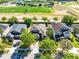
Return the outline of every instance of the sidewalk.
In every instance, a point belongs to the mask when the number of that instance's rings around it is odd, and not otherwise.
[[[39,53],[38,48],[39,50],[39,45],[38,47],[39,42],[34,43],[36,44],[30,46],[30,47],[32,50],[33,51],[29,54],[28,55],[27,57],[24,57],[24,59],[34,59],[35,55],[35,54]]]

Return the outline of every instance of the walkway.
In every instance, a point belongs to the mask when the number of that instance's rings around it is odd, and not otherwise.
[[[4,54],[0,57],[0,59],[6,59],[4,58],[9,59],[11,59],[11,57],[15,51],[18,47],[19,46],[15,47],[7,48],[4,50],[10,50],[8,53]],[[15,43],[16,43],[16,41],[12,42]]]
[[[38,47],[39,42],[36,42],[36,43],[30,46],[30,47],[32,50],[33,51],[29,54],[28,55],[27,57],[24,57],[24,59],[34,59],[35,54],[39,53],[38,48],[39,50],[39,45]]]
[[[9,53],[3,54],[0,58],[1,59],[11,59],[11,57],[14,52],[17,48],[16,46],[15,48],[14,47],[10,48],[10,49]]]

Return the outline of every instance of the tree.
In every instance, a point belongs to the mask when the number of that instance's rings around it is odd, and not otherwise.
[[[49,4],[51,8],[54,6],[54,2],[50,2]]]
[[[41,7],[43,5],[41,3],[37,6]]]
[[[56,52],[57,47],[57,43],[53,40],[48,39],[50,38],[46,38],[42,40],[39,44],[41,49],[43,49],[43,54],[50,54],[51,56],[51,54]]]
[[[54,4],[54,2],[50,2],[50,5],[53,6]]]
[[[76,34],[74,33],[79,33],[79,29],[78,28],[74,28],[74,29],[73,33]]]
[[[31,18],[24,18],[25,25],[26,23],[28,28],[29,27],[33,24],[31,23],[33,23]]]
[[[29,31],[28,29],[24,29],[21,34],[20,37],[20,38],[22,42],[22,47],[26,47],[25,48],[30,46],[30,45],[34,43],[36,38],[35,35],[30,32]]]
[[[68,25],[72,25],[75,19],[75,17],[67,15],[65,15],[62,20],[62,22]]]
[[[4,47],[1,43],[0,46],[0,56],[4,51]]]
[[[27,10],[25,10],[25,13],[27,13]],[[25,4],[24,3],[24,5],[25,5]]]
[[[64,57],[61,59],[79,59],[79,56],[75,55],[71,53],[65,53]]]
[[[72,45],[70,41],[66,39],[62,39],[61,43],[60,41],[60,48],[61,46],[62,50],[66,50],[67,51],[72,48]]]
[[[54,17],[53,20],[57,21],[58,19],[58,17]]]
[[[9,22],[11,26],[13,24],[16,23],[17,19],[15,16],[11,16],[13,17],[9,18],[8,22]]]
[[[41,59],[55,59],[50,55],[48,54],[44,55],[43,54],[38,58]]]
[[[79,20],[75,17],[73,17],[74,21],[75,21]]]
[[[0,32],[1,38],[3,34],[2,35],[3,31],[0,27]]]
[[[7,19],[7,18],[3,16],[1,19],[2,19],[2,21],[8,20]]]
[[[50,28],[48,28],[46,33],[50,39],[51,38],[53,37],[53,30]]]

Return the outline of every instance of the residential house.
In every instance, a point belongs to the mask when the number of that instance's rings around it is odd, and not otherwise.
[[[53,31],[53,37],[54,39],[58,39],[58,40],[62,38],[70,38],[70,29],[66,24],[62,23],[57,23],[53,22],[51,25],[51,27]]]
[[[44,24],[33,24],[30,29],[31,32],[36,35],[37,39],[42,39],[46,37],[45,31],[46,27]]]
[[[17,39],[19,39],[19,34],[21,34],[22,30],[22,29],[27,28],[27,25],[25,24],[13,24],[11,29],[7,35],[7,37]]]

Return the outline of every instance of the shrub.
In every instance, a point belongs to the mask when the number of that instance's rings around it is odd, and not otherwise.
[[[9,18],[8,22],[11,24],[9,25],[11,25],[17,22],[17,18],[15,16],[11,16],[13,17]]]
[[[58,19],[58,17],[54,17],[53,20],[57,21]]]
[[[27,21],[27,17],[23,17],[24,22],[26,19]]]
[[[49,19],[46,17],[42,17],[42,20],[47,21]]]
[[[3,21],[7,20],[7,18],[3,16],[1,19]]]
[[[36,20],[37,20],[37,18],[35,16],[31,19]]]

